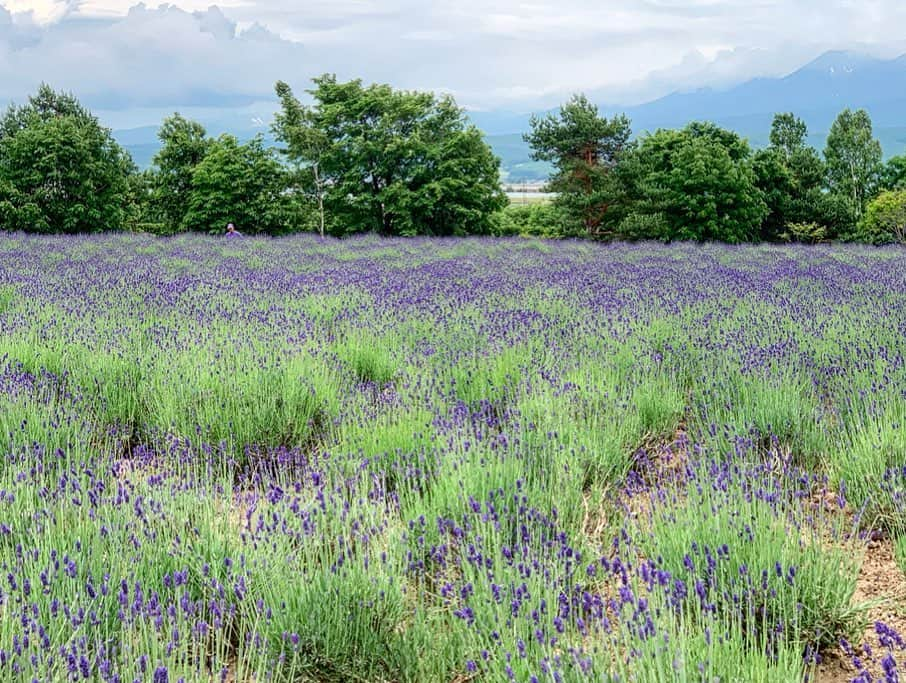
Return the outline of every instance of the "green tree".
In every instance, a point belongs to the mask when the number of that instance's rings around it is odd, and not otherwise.
[[[845,109],[836,119],[829,134],[824,154],[827,167],[827,183],[831,192],[847,199],[850,204],[857,219],[861,218],[865,205],[874,195],[878,188],[882,166],[882,149],[880,143],[873,137],[872,124],[869,114],[863,109],[856,111]]]
[[[200,123],[187,119],[177,113],[164,120],[158,132],[161,147],[153,160],[154,171],[153,182],[153,205],[159,218],[170,233],[185,229],[185,219],[191,199],[194,169],[204,160],[213,143]]]
[[[127,185],[125,209],[125,224],[128,229],[159,234],[171,234],[175,231],[171,227],[160,222],[160,216],[155,205],[156,176],[150,168],[130,174]]]
[[[826,227],[826,234],[828,238],[849,240],[856,239],[854,232],[858,221],[853,204],[847,197],[824,191],[820,194],[815,204],[814,222]]]
[[[786,231],[780,236],[783,241],[816,244],[827,240],[827,228],[819,223],[813,221],[805,223],[791,222],[786,227]]]
[[[884,191],[869,203],[858,227],[857,239],[874,244],[898,243],[902,244],[906,243],[906,190]]]
[[[806,123],[792,113],[781,113],[775,115],[773,121],[769,138],[770,142],[770,147],[779,152],[788,160],[797,152],[806,147],[807,129]]]
[[[788,166],[786,157],[776,149],[770,147],[754,153],[753,168],[757,187],[762,191],[767,211],[760,230],[760,238],[770,241],[781,239],[783,235],[788,234],[787,225],[796,220],[792,218],[795,190],[795,184],[793,174]]]
[[[791,175],[795,190],[800,193],[816,188],[820,188],[824,180],[825,167],[817,151],[807,143],[808,128],[805,122],[791,113],[775,114],[770,134],[771,143],[768,149],[780,156]]]
[[[336,235],[371,230],[390,235],[442,235],[490,233],[494,225],[494,214],[507,203],[499,184],[499,164],[478,129],[466,122],[464,113],[449,96],[438,98],[429,93],[397,91],[386,85],[363,85],[360,80],[341,83],[332,74],[313,79],[312,107],[302,107],[285,84],[276,86],[284,108],[276,121],[276,131],[290,159],[308,172],[301,177],[325,218],[326,228]]]
[[[325,202],[329,185],[328,179],[323,170],[323,163],[328,157],[331,147],[331,141],[326,130],[319,127],[316,113],[310,108],[302,105],[285,82],[279,81],[275,88],[283,109],[276,114],[273,129],[276,139],[286,145],[281,151],[295,167],[293,186],[302,192],[304,196],[316,205],[318,216],[318,232],[323,238],[326,230]]]
[[[223,135],[212,142],[206,155],[193,171],[188,204],[183,223],[186,230],[220,233],[230,221],[235,223],[241,232],[277,234],[293,230],[291,198],[285,193],[286,185],[285,170],[271,151],[265,148],[260,137],[242,145],[232,135]]]
[[[681,131],[688,139],[700,139],[723,148],[733,162],[743,162],[749,160],[751,156],[751,149],[747,141],[739,136],[736,132],[723,128],[709,121],[692,121]]]
[[[761,229],[761,238],[768,240],[782,239],[800,232],[788,229],[791,224],[808,224],[821,214],[825,198],[823,186],[825,172],[823,163],[817,151],[807,144],[807,127],[805,122],[790,113],[776,115],[772,124],[769,147],[756,153],[752,159],[757,185],[763,193],[768,210]]]
[[[127,153],[116,143],[108,129],[102,127],[96,118],[71,95],[57,92],[43,84],[24,106],[10,106],[0,121],[0,220],[5,228],[28,231],[77,233],[121,229],[126,224],[130,176],[136,169]]]
[[[897,155],[889,159],[882,169],[880,185],[883,189],[892,190],[906,189],[906,155]]]
[[[602,237],[609,235],[608,227],[613,225],[616,213],[613,208],[625,195],[618,176],[613,171],[628,146],[631,134],[630,121],[626,116],[620,115],[610,118],[600,116],[598,108],[583,95],[577,94],[564,104],[557,113],[530,119],[531,132],[523,136],[531,147],[533,160],[551,162],[556,170],[550,181],[550,188],[558,193],[556,203],[567,220],[590,236]]]
[[[734,133],[706,123],[694,123],[681,130],[660,130],[642,140],[637,149],[621,168],[634,200],[632,212],[621,222],[620,233],[628,237],[639,238],[724,241],[734,243],[757,239],[760,225],[767,211],[761,191],[757,188],[747,143]]]

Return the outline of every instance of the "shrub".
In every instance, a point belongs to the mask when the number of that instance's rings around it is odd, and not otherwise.
[[[501,236],[528,236],[554,238],[564,237],[568,234],[558,210],[554,205],[546,203],[534,203],[536,204],[509,205],[498,214],[497,226],[494,233]]]
[[[840,637],[850,637],[859,625],[859,610],[851,605],[862,560],[855,545],[846,540],[845,529],[835,529],[829,519],[816,521],[811,511],[794,502],[808,490],[808,477],[794,469],[776,475],[764,466],[748,467],[705,462],[688,469],[690,478],[679,497],[671,499],[663,494],[651,507],[649,517],[639,522],[651,531],[639,539],[644,553],[663,569],[700,595],[702,613],[726,614],[742,619],[747,631],[769,646],[774,641],[790,644],[830,645]],[[831,542],[822,536],[831,528]],[[691,618],[701,618],[702,614],[693,612]]]
[[[868,525],[877,524],[906,531],[906,474],[902,455],[906,450],[906,436],[902,428],[903,412],[894,406],[855,429],[830,455],[833,476],[845,491],[848,501],[862,512],[862,516]]]
[[[860,241],[868,242],[873,244],[906,243],[906,190],[884,191],[869,203],[864,215],[857,228],[856,238]]]
[[[618,232],[621,238],[634,240],[639,239],[664,239],[669,233],[669,227],[662,213],[656,213],[650,214],[633,212],[626,216],[619,225]]]
[[[808,222],[800,223],[795,222],[787,224],[785,232],[780,235],[782,240],[790,242],[815,243],[822,242],[827,239],[827,228],[815,222]]]
[[[337,353],[339,358],[353,373],[358,382],[372,382],[377,385],[381,386],[391,382],[398,371],[397,367],[386,345],[378,343],[362,334],[353,334],[337,345]]]

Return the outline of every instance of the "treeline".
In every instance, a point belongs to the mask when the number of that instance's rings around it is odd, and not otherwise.
[[[385,85],[363,85],[359,80],[343,83],[328,75],[314,79],[310,105],[303,105],[284,82],[275,86],[283,107],[271,129],[280,147],[268,147],[261,136],[245,143],[228,134],[210,138],[202,125],[177,114],[165,120],[159,130],[161,147],[150,169],[140,172],[109,131],[71,95],[44,86],[24,105],[10,107],[0,121],[0,229],[47,233],[73,233],[125,229],[167,234],[189,231],[222,232],[230,221],[243,233],[275,235],[308,230],[340,236],[358,232],[376,232],[386,235],[459,235],[492,233],[507,202],[499,184],[499,163],[484,140],[452,98],[395,90]]]
[[[533,118],[527,136],[535,159],[551,162],[556,169],[549,186],[558,194],[553,204],[509,208],[504,228],[510,232],[556,236],[584,236],[599,239],[710,240],[735,243],[750,241],[796,241],[815,242],[838,239],[881,244],[906,240],[906,156],[896,156],[883,164],[881,144],[873,137],[871,118],[865,110],[844,110],[833,123],[823,154],[807,144],[807,124],[790,112],[774,116],[768,147],[754,152],[738,134],[706,122],[693,122],[680,130],[660,130],[631,141],[630,121],[624,116],[604,117],[583,95],[576,95],[555,114]]]
[[[775,116],[767,149],[753,151],[739,135],[709,123],[694,122],[680,130],[660,130],[634,139],[626,116],[605,117],[582,95],[575,96],[554,114],[533,118],[527,138],[535,159],[552,163],[555,169],[550,185],[557,198],[550,204],[510,207],[500,187],[499,164],[482,135],[450,97],[343,81],[327,74],[315,79],[304,105],[284,82],[275,85],[282,106],[271,129],[279,146],[270,148],[261,137],[243,143],[229,134],[211,138],[202,125],[176,114],[164,121],[159,131],[161,147],[149,170],[140,171],[110,133],[74,96],[44,86],[22,106],[11,106],[0,119],[0,229],[48,233],[138,229],[164,235],[190,231],[221,232],[232,221],[242,232],[277,235],[305,230],[340,236],[358,232],[400,235],[518,234],[606,239],[713,240],[729,242],[855,240],[876,243],[906,241],[906,155],[884,162],[867,112],[844,110],[833,125],[822,154],[808,145],[806,125],[791,113]]]

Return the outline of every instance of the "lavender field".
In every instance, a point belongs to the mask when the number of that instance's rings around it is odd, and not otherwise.
[[[225,239],[104,236],[53,238],[0,235],[0,681],[441,681],[897,681],[906,662],[906,421],[906,251],[900,248],[553,243],[521,240]]]

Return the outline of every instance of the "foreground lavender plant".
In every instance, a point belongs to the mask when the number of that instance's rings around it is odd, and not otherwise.
[[[192,236],[161,240],[139,236],[48,238],[0,236],[0,433],[0,680],[196,681],[805,680],[824,654],[847,643],[857,680],[898,677],[903,639],[885,620],[874,627],[883,653],[858,647],[867,616],[854,597],[867,532],[891,535],[902,558],[904,524],[906,252],[896,248],[603,245],[505,240],[321,240],[309,237],[228,242]]]

